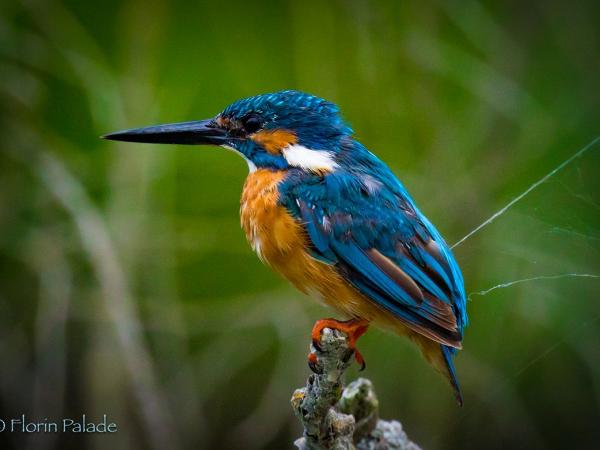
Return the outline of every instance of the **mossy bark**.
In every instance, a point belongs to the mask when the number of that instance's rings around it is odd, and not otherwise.
[[[380,420],[378,412],[379,404],[371,381],[361,377],[344,388],[343,375],[352,362],[353,353],[348,344],[347,336],[338,330],[324,329],[318,351],[311,347],[311,351],[317,355],[316,373],[309,375],[306,387],[295,390],[291,400],[292,406],[304,429],[303,436],[294,442],[299,450],[420,450],[419,446],[409,440],[400,422]]]

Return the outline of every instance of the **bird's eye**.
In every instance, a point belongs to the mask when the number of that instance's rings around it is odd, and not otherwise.
[[[250,115],[243,119],[242,122],[244,129],[247,133],[253,133],[257,131],[261,128],[261,122],[260,118],[254,115]]]

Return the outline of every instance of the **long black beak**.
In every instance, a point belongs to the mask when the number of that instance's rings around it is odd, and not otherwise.
[[[225,145],[237,138],[229,136],[225,130],[217,126],[211,118],[207,120],[195,121],[161,125],[125,130],[112,133],[102,136],[105,139],[130,142],[168,144],[201,145]]]

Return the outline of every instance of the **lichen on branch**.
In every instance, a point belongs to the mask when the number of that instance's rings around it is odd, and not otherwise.
[[[352,362],[353,352],[349,346],[347,337],[343,332],[326,328],[321,335],[320,350],[311,347],[311,352],[316,354],[317,362],[314,373],[309,376],[306,387],[295,390],[291,400],[292,406],[304,429],[303,436],[294,442],[299,450],[420,450],[419,446],[409,440],[400,422],[380,420],[378,415],[379,405],[372,383],[368,379],[360,378],[354,381],[344,388],[343,381],[344,374]]]

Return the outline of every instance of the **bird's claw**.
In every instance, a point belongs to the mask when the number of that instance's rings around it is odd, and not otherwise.
[[[345,333],[348,337],[348,346],[351,351],[344,360],[346,363],[353,353],[355,358],[360,367],[360,372],[366,368],[366,364],[362,355],[356,347],[356,342],[359,337],[367,331],[368,327],[368,321],[361,319],[353,319],[346,321],[340,321],[333,319],[324,319],[316,321],[311,334],[314,351],[309,354],[309,366],[314,373],[322,373],[322,369],[317,366],[317,357],[315,352],[321,353],[323,350],[320,342],[322,330],[326,328],[335,329]]]
[[[316,355],[314,352],[310,352],[308,356],[308,365],[311,371],[317,374],[321,374],[323,373],[323,369],[318,365],[318,360]]]
[[[360,367],[359,371],[363,372],[366,368],[366,363],[361,353],[355,347],[354,352],[354,356],[356,361]]]
[[[316,352],[322,353],[322,348],[320,342],[320,340],[313,337],[312,341],[312,345]]]

